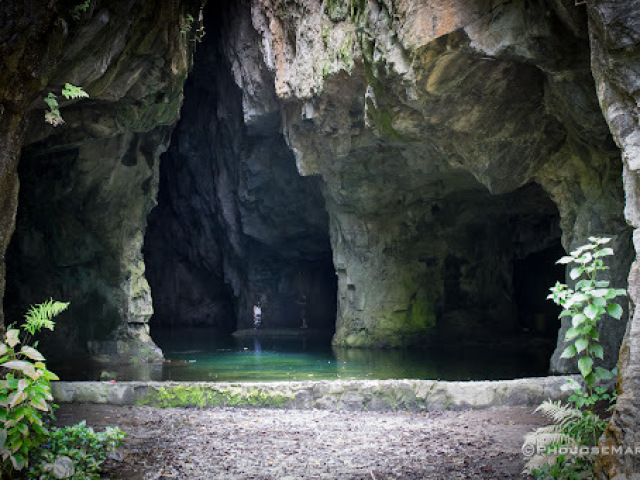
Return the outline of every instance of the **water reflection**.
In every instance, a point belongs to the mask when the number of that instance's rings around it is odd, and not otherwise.
[[[533,348],[526,352],[518,350],[511,351],[499,348],[432,348],[424,350],[380,350],[332,348],[326,339],[306,338],[275,339],[271,338],[255,338],[235,339],[231,337],[222,337],[215,332],[199,329],[173,332],[156,332],[155,340],[165,353],[165,363],[141,364],[110,368],[106,380],[113,376],[117,381],[132,380],[218,381],[232,382],[243,381],[260,381],[354,379],[425,379],[458,380],[505,379],[547,375],[550,352],[548,348]],[[52,365],[63,380],[98,380],[105,372],[100,366],[76,361]]]

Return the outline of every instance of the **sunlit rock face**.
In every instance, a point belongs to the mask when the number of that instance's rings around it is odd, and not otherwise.
[[[18,59],[33,47],[31,54],[42,63],[52,63],[51,68],[31,71],[39,80],[39,93],[24,107],[22,122],[28,124],[20,161],[21,187],[16,231],[8,252],[7,312],[11,321],[18,320],[28,304],[40,302],[50,297],[72,302],[68,312],[61,316],[56,330],[42,345],[53,353],[87,352],[109,361],[142,361],[160,358],[161,354],[149,336],[148,321],[153,311],[141,250],[147,215],[156,201],[159,155],[166,150],[182,99],[182,87],[190,66],[194,32],[185,31],[183,23],[188,14],[198,16],[199,2],[167,3],[115,1],[105,5],[93,2],[87,11],[72,15],[67,7],[55,5],[55,9],[32,16],[28,1],[10,15],[6,28],[47,18],[55,25],[57,48],[23,45],[24,50],[11,51]],[[59,96],[64,124],[55,128],[43,122],[44,97],[50,90],[58,94],[65,81],[83,87],[91,98],[69,103]],[[50,47],[46,34],[37,41]]]
[[[423,343],[432,331],[480,335],[497,330],[514,331],[524,326],[518,321],[512,263],[550,248],[560,238],[565,249],[574,249],[592,235],[611,235],[618,257],[609,274],[616,285],[625,286],[630,258],[629,232],[623,219],[620,158],[598,105],[590,69],[586,14],[572,2],[517,2],[491,6],[490,2],[324,2],[288,3],[266,0],[250,2],[250,23],[243,9],[234,14],[224,48],[243,96],[243,112],[246,123],[273,109],[273,101],[263,101],[265,91],[274,91],[281,104],[283,132],[301,174],[321,176],[329,219],[334,266],[338,275],[338,314],[335,344],[353,346],[397,346]],[[601,333],[612,365],[625,325],[609,320]],[[562,372],[574,368],[555,354],[551,367]],[[246,42],[255,30],[261,41]]]

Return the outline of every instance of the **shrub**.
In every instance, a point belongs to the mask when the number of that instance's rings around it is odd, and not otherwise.
[[[78,424],[62,428],[53,427],[50,431],[48,441],[34,458],[33,465],[29,471],[31,477],[43,480],[66,478],[81,480],[90,479],[100,479],[99,473],[105,460],[111,455],[115,454],[117,447],[121,445],[125,435],[118,427],[107,427],[104,432],[96,432],[90,427],[85,426],[87,422],[83,421]]]
[[[589,447],[595,446],[606,425],[606,421],[593,411],[595,404],[607,401],[612,405],[616,397],[608,393],[606,388],[596,385],[597,381],[610,379],[615,373],[594,364],[598,359],[603,360],[604,352],[599,340],[598,324],[605,313],[616,319],[621,318],[624,309],[612,299],[627,294],[624,290],[611,288],[607,280],[598,279],[598,274],[608,268],[604,264],[603,258],[614,254],[613,249],[603,246],[610,242],[610,238],[590,237],[590,242],[560,259],[557,264],[577,264],[570,270],[569,277],[576,281],[575,290],[559,282],[551,290],[551,294],[547,297],[563,308],[559,318],[571,317],[571,327],[565,332],[565,341],[570,342],[561,355],[561,359],[578,357],[577,365],[582,379],[581,383],[571,381],[569,386],[573,391],[567,405],[546,401],[537,408],[555,423],[537,430],[525,436],[525,446],[543,454],[534,455],[527,463],[524,473],[531,473],[537,478],[557,478],[570,479],[593,478],[594,455],[577,455],[565,453],[579,451],[590,452]]]
[[[51,414],[54,405],[50,403],[53,399],[50,390],[50,381],[59,379],[55,374],[47,370],[44,357],[33,347],[26,344],[31,336],[42,328],[53,329],[54,324],[50,319],[68,308],[68,303],[50,301],[32,307],[25,317],[26,321],[22,328],[27,334],[23,342],[19,339],[20,330],[9,327],[0,346],[0,371],[5,372],[0,385],[0,421],[3,425],[0,435],[0,449],[2,472],[20,471],[27,465],[31,451],[45,441],[49,433],[43,421],[44,416]]]
[[[60,428],[47,428],[55,408],[49,382],[59,378],[46,368],[44,356],[37,350],[37,342],[32,346],[28,345],[34,334],[43,328],[53,330],[55,325],[52,318],[68,308],[69,303],[49,301],[31,307],[25,317],[26,321],[22,326],[22,340],[20,329],[9,326],[0,347],[0,404],[0,460],[0,478],[15,478],[26,472],[27,478],[50,479],[99,479],[99,472],[104,461],[121,444],[125,434],[117,428],[108,427],[104,432],[97,433],[84,422],[70,427]]]

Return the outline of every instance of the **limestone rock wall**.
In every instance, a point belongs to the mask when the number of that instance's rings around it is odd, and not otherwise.
[[[11,100],[11,85],[25,97],[20,103],[7,104],[15,118],[9,122],[10,144],[1,152],[8,166],[1,179],[11,188],[3,189],[3,216],[9,220],[3,223],[2,253],[7,245],[16,206],[15,170],[21,153],[20,176],[23,180],[18,211],[18,228],[8,253],[9,267],[6,304],[12,319],[18,319],[26,306],[52,296],[72,303],[67,315],[60,318],[57,339],[50,348],[57,353],[84,350],[111,361],[123,361],[157,359],[161,354],[149,337],[147,322],[152,313],[150,293],[141,251],[147,216],[156,198],[159,155],[166,149],[182,100],[182,88],[191,64],[201,2],[95,2],[85,12],[71,13],[77,2],[54,2],[46,8],[36,2],[20,2],[18,7],[2,8],[5,22],[0,23],[3,39],[3,61],[10,67],[7,76],[3,67],[1,104]],[[57,94],[66,81],[83,87],[91,98],[77,102],[60,100],[64,124],[55,128],[43,122],[44,97],[50,90]],[[26,23],[36,30],[32,37],[14,34]],[[23,71],[34,79],[16,88]],[[22,125],[24,140],[17,133],[16,125]],[[195,18],[195,24],[188,22],[188,14]]]
[[[45,10],[33,2],[12,2],[3,6],[0,10],[0,331],[4,328],[4,312],[2,306],[5,288],[5,253],[13,233],[17,208],[19,184],[17,172],[18,162],[26,127],[24,112],[40,93],[45,86],[59,56],[66,37],[64,25],[56,21],[64,7],[63,2],[52,1]]]
[[[434,328],[479,335],[491,328],[518,330],[517,321],[494,321],[513,317],[514,298],[511,262],[548,247],[560,237],[565,250],[577,247],[591,235],[612,235],[618,258],[610,277],[616,285],[624,286],[631,257],[629,233],[621,213],[623,204],[618,154],[598,105],[590,70],[586,12],[571,2],[509,2],[496,6],[488,2],[430,2],[425,0],[341,2],[284,2],[276,0],[251,0],[251,24],[262,40],[250,46],[230,36],[225,49],[238,84],[243,88],[243,110],[247,122],[261,109],[272,109],[272,102],[260,102],[265,91],[273,91],[282,102],[283,132],[302,175],[321,175],[329,214],[334,265],[339,278],[336,344],[355,346],[389,346],[423,342],[422,334]],[[619,321],[603,328],[602,334],[612,365],[625,328]],[[557,207],[545,206],[545,194],[528,195],[530,183],[539,185]],[[576,368],[555,355],[551,368],[562,372]],[[559,213],[560,233],[554,224]]]
[[[640,301],[640,266],[638,262],[640,217],[638,213],[638,171],[640,167],[640,124],[638,118],[638,106],[640,102],[640,18],[637,7],[631,3],[597,1],[589,3],[588,8],[593,71],[601,107],[616,142],[622,153],[624,187],[626,196],[625,217],[634,229],[635,259],[629,275],[629,288],[631,316],[620,352],[618,379],[618,397],[615,412],[602,440],[602,444],[612,447],[633,448],[640,443],[640,410],[639,406],[640,390],[640,313],[637,306]],[[640,459],[634,455],[612,455],[603,456],[600,460],[602,478],[630,479],[640,471]]]
[[[337,276],[336,344],[361,347],[424,345],[432,331],[448,334],[453,339],[490,337],[495,330],[509,335],[531,326],[530,319],[520,317],[514,265],[559,246],[570,251],[592,235],[612,235],[617,256],[608,275],[615,285],[623,287],[634,255],[623,211],[622,168],[617,147],[623,150],[627,219],[634,225],[635,92],[635,15],[612,3],[596,2],[588,8],[571,0],[491,1],[368,0],[332,1],[245,0],[211,5],[198,68],[191,79],[181,125],[173,132],[199,30],[201,2],[91,2],[90,9],[74,19],[68,2],[53,2],[45,12],[30,1],[1,8],[2,69],[0,75],[0,254],[6,252],[16,216],[18,154],[23,182],[17,227],[10,253],[7,298],[12,318],[30,304],[54,294],[72,302],[67,326],[59,331],[71,346],[122,359],[157,357],[146,326],[152,311],[148,275],[160,324],[214,324],[224,329],[250,326],[252,304],[261,299],[275,319],[299,319],[298,295],[330,282],[329,253]],[[42,96],[68,82],[83,86],[92,98],[63,104],[64,125],[55,129],[44,124]],[[600,333],[612,363],[625,330],[624,322],[606,321]],[[559,359],[561,341],[552,360],[552,369],[566,373],[576,367]],[[141,255],[148,216],[160,181],[159,205],[152,215]],[[331,291],[327,286],[317,307],[327,306]],[[4,256],[0,260],[0,288],[4,282]]]

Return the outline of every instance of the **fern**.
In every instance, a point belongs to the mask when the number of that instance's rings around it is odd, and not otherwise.
[[[90,96],[84,91],[82,87],[75,86],[67,82],[61,92],[66,99],[70,99],[85,98]]]
[[[564,405],[559,401],[555,402],[545,401],[536,409],[552,420],[555,424],[539,428],[525,435],[523,444],[535,447],[535,454],[526,462],[523,474],[531,474],[544,468],[553,466],[560,457],[553,450],[562,447],[571,447],[589,446],[596,443],[597,439],[604,429],[606,422],[593,412],[589,411],[584,411],[570,405]],[[590,459],[584,459],[585,465]]]
[[[50,299],[42,304],[33,305],[25,315],[25,322],[21,327],[31,335],[43,328],[53,330],[55,324],[51,319],[59,314],[68,308],[69,304],[68,302],[61,302]]]
[[[566,425],[571,419],[580,418],[582,417],[582,412],[578,409],[569,405],[562,405],[561,401],[553,402],[547,400],[537,407],[535,411],[539,411],[554,421],[558,425]]]
[[[49,92],[44,101],[50,109],[45,112],[45,121],[55,127],[64,123],[60,111],[57,97],[53,92]],[[78,87],[68,83],[66,83],[61,92],[66,99],[76,99],[89,97],[82,87]]]

